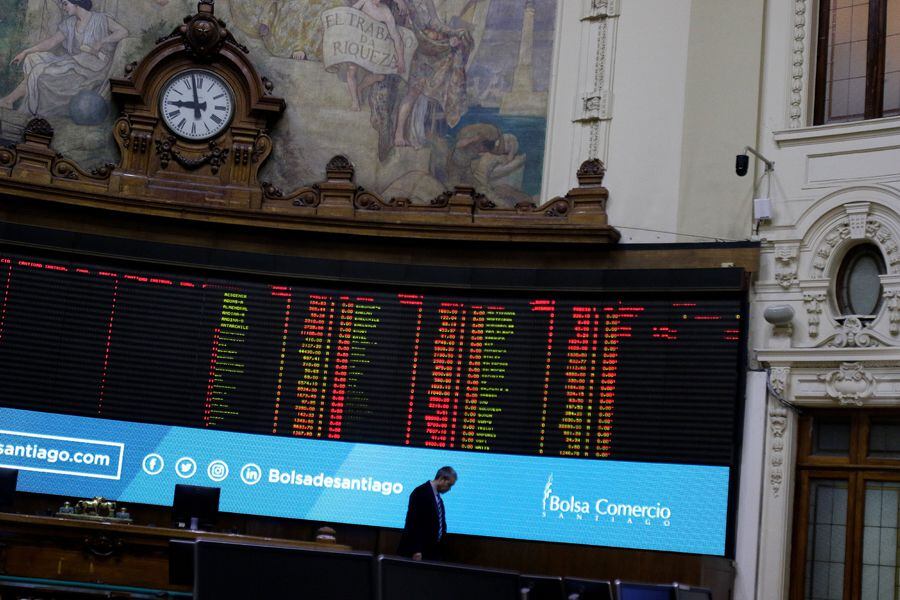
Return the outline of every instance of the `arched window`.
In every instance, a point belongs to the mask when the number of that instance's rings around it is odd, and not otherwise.
[[[851,249],[844,258],[838,273],[835,290],[838,307],[842,315],[848,315],[871,316],[877,314],[882,300],[882,288],[879,276],[885,274],[886,270],[884,260],[879,248],[872,244],[862,244]]]

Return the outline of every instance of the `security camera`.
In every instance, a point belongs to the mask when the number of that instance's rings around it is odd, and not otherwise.
[[[746,154],[736,154],[735,171],[737,175],[741,177],[745,176],[748,172],[749,164],[749,156]]]

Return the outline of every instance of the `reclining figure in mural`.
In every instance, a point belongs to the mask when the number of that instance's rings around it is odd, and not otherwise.
[[[11,109],[20,101],[22,110],[47,117],[68,114],[70,110],[70,101],[82,92],[94,92],[101,97],[108,86],[108,72],[117,44],[128,35],[128,31],[120,24],[106,14],[92,11],[92,0],[60,0],[60,6],[65,13],[56,33],[35,45],[20,52],[12,59],[12,64],[23,64],[25,78],[13,91],[0,100],[0,108]],[[61,55],[52,52],[59,48],[65,51]]]

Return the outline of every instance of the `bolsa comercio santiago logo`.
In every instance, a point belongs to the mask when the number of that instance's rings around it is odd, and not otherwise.
[[[575,520],[630,525],[655,526],[670,527],[672,516],[672,510],[661,502],[649,503],[635,503],[602,496],[588,499],[577,498],[574,494],[564,498],[553,493],[553,476],[551,472],[544,487],[542,502],[542,517],[565,520],[571,518]]]
[[[546,513],[548,501],[552,494],[552,489],[553,475],[551,472],[546,483],[544,490],[543,499],[543,506],[542,510]]]

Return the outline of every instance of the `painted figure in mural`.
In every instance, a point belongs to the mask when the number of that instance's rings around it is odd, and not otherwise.
[[[471,34],[465,29],[452,29],[439,18],[433,0],[396,0],[401,10],[409,15],[409,26],[414,32],[419,45],[412,61],[407,92],[400,103],[393,141],[395,146],[420,146],[420,135],[409,135],[417,126],[410,123],[414,108],[420,97],[424,96],[438,103],[442,109],[448,124],[453,128],[468,108],[466,80],[466,68],[473,45]]]
[[[266,48],[273,56],[303,60],[321,60],[322,28],[320,18],[321,13],[328,9],[344,5],[343,0],[231,0],[230,7],[234,25],[250,37],[261,40]]]
[[[463,127],[458,134],[457,140],[447,161],[447,179],[452,184],[470,185],[502,204],[508,206],[531,202],[533,198],[503,181],[506,177],[522,168],[527,156],[519,153],[519,142],[515,135],[508,133],[503,134],[498,127],[485,123],[478,123]]]
[[[354,9],[359,10],[371,18],[384,24],[387,28],[394,45],[395,51],[398,60],[397,73],[404,73],[406,69],[404,58],[404,52],[403,41],[398,31],[392,11],[382,0],[359,0],[353,5]],[[360,95],[365,89],[374,84],[384,80],[384,75],[367,72],[362,81],[358,82],[358,75],[359,67],[353,63],[349,63],[347,69],[347,81],[351,99],[351,110],[360,111]]]
[[[128,35],[128,31],[108,15],[92,11],[92,0],[60,0],[60,6],[65,14],[56,33],[35,45],[20,52],[12,59],[12,64],[23,66],[25,78],[13,91],[0,100],[0,108],[11,109],[21,100],[21,108],[33,114],[52,116],[69,113],[71,100],[84,92],[102,95],[108,83],[108,72],[117,44]],[[63,54],[52,53],[58,48],[64,50]]]

